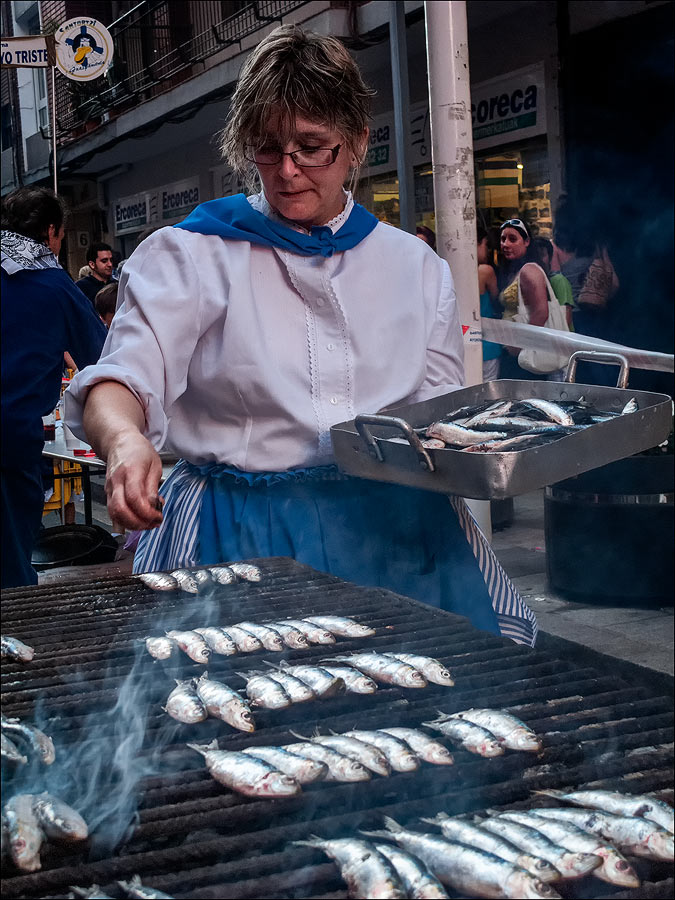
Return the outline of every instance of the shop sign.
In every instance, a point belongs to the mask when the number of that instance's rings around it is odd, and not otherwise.
[[[160,205],[160,217],[163,222],[181,220],[200,203],[199,176],[190,179],[166,185],[158,189]]]
[[[471,106],[474,150],[480,150],[546,133],[544,67],[541,63],[476,85],[471,87]]]
[[[150,194],[145,193],[117,199],[115,203],[115,234],[120,235],[139,231],[148,226],[150,219]]]
[[[1,63],[3,67],[48,67],[50,63],[50,54],[47,41],[51,40],[53,51],[53,36],[39,35],[41,36],[27,36],[12,38],[2,38],[1,43]]]
[[[393,113],[390,112],[374,117],[371,126],[368,150],[362,176],[366,177],[395,170],[397,165],[395,130]],[[420,103],[411,106],[410,113],[411,151],[413,167],[431,161],[431,148],[429,126],[428,103]]]
[[[61,73],[70,79],[79,82],[89,81],[97,78],[106,72],[112,60],[114,47],[112,38],[106,27],[95,19],[84,16],[68,19],[55,31],[56,49],[56,65]]]

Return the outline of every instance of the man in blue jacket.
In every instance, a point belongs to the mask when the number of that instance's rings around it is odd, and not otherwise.
[[[41,476],[41,459],[44,443],[42,417],[52,412],[59,401],[65,350],[70,353],[79,369],[97,362],[106,336],[106,329],[88,300],[57,260],[64,234],[65,204],[50,189],[24,186],[9,195],[2,201],[0,274],[2,295],[2,418],[1,422],[2,488],[1,584],[3,588],[37,583],[37,574],[31,564],[32,551],[40,528],[44,499]]]

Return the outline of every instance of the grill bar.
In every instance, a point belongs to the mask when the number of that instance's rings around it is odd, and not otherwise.
[[[27,666],[9,663],[2,668],[2,712],[36,720],[54,738],[59,756],[76,753],[85,734],[91,739],[90,753],[97,754],[116,741],[120,726],[108,712],[128,684],[130,671],[145,684],[145,732],[135,754],[149,772],[138,783],[139,806],[134,825],[122,846],[98,859],[90,859],[88,847],[49,848],[43,855],[43,871],[32,874],[3,873],[2,897],[65,897],[70,884],[100,884],[116,897],[115,881],[139,874],[146,883],[179,897],[344,898],[348,893],[334,864],[314,849],[289,845],[315,832],[327,837],[353,834],[357,828],[380,828],[383,813],[415,828],[421,815],[478,811],[493,806],[527,807],[535,789],[588,785],[640,792],[672,790],[673,725],[672,692],[662,692],[634,671],[609,671],[591,651],[556,652],[549,636],[544,649],[528,649],[475,629],[463,619],[374,588],[359,588],[285,559],[255,560],[265,572],[261,583],[223,586],[210,598],[155,594],[135,578],[112,577],[98,582],[6,591],[3,597],[3,630],[36,647],[35,660]],[[306,787],[300,796],[282,802],[247,798],[231,793],[212,780],[186,741],[206,743],[216,736],[223,750],[293,741],[290,729],[301,733],[418,724],[435,718],[439,708],[449,712],[474,706],[508,707],[544,737],[542,756],[514,753],[488,761],[457,749],[454,767],[423,766],[415,773],[374,779],[365,785],[319,783]],[[160,709],[176,679],[204,672],[240,691],[245,684],[235,672],[263,668],[262,661],[310,662],[361,649],[380,651],[403,649],[440,658],[453,674],[457,687],[406,690],[381,685],[376,695],[340,698],[255,714],[257,730],[245,735],[214,719],[191,727],[172,722]],[[338,612],[375,626],[377,634],[366,640],[338,639],[338,644],[294,651],[211,658],[208,666],[193,664],[185,655],[169,665],[152,661],[138,639],[180,627]],[[628,893],[589,878],[563,889],[565,897],[672,897],[671,868],[639,861],[642,888]]]

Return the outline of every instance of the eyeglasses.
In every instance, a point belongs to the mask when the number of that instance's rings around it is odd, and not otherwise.
[[[332,148],[302,148],[296,151],[284,152],[275,148],[264,146],[259,148],[247,147],[244,152],[245,158],[259,166],[278,165],[286,155],[290,156],[294,163],[300,167],[325,167],[333,164],[337,158],[342,145],[341,143]]]

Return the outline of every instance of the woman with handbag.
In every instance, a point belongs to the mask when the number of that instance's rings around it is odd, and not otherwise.
[[[526,225],[519,217],[505,220],[500,229],[500,247],[502,256],[506,262],[505,275],[506,286],[502,288],[499,299],[504,309],[503,319],[521,323],[568,331],[567,321],[544,270],[540,267],[530,231]],[[505,347],[500,366],[500,378],[543,380],[559,370],[565,363],[564,355],[548,351]]]

